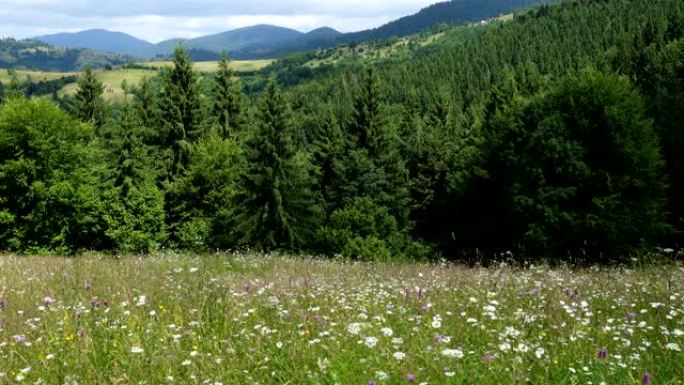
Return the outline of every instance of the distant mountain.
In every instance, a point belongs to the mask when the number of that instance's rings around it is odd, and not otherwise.
[[[73,48],[82,48],[125,55],[140,57],[147,55],[153,48],[154,44],[148,42],[120,32],[113,32],[101,29],[92,29],[74,33],[60,33],[51,35],[39,36],[33,39],[58,47]]]
[[[426,30],[438,24],[461,24],[479,21],[510,13],[518,9],[560,1],[558,0],[452,0],[434,4],[423,9],[416,14],[400,18],[377,28],[334,36],[327,34],[318,38],[305,35],[294,41],[276,46],[264,47],[249,47],[233,54],[233,56],[244,58],[252,58],[275,57],[288,53],[331,47],[337,44],[354,42],[359,43],[393,37],[403,37]]]
[[[170,56],[177,45],[182,42],[191,50],[192,56],[203,59],[212,57],[224,50],[229,50],[231,57],[241,59],[274,58],[289,53],[331,47],[341,43],[363,42],[394,37],[404,37],[430,28],[438,24],[460,24],[479,21],[510,13],[518,9],[561,0],[451,0],[426,7],[416,14],[398,19],[375,29],[343,34],[331,28],[319,28],[308,33],[304,33],[291,29],[269,25],[258,25],[192,39],[172,39],[155,44],[144,41],[122,33],[95,29],[74,33],[65,33],[38,37],[39,40],[56,46],[71,48],[86,48],[143,58],[164,57]]]
[[[257,25],[250,27],[242,28],[222,33],[189,40],[186,42],[189,48],[198,48],[218,52],[225,50],[240,50],[249,47],[257,47],[265,45],[278,45],[295,40],[304,35],[303,33],[292,29],[268,25]]]
[[[212,54],[219,58],[221,52],[225,50],[232,52],[248,49],[256,52],[267,47],[269,52],[284,43],[296,40],[306,35],[301,32],[291,29],[269,25],[257,25],[192,39],[183,39],[179,38],[166,40],[155,45],[142,56],[147,58],[152,57],[169,57],[177,45],[181,43],[188,48],[191,59],[196,60],[210,57]]]
[[[0,68],[29,69],[34,70],[67,72],[80,70],[86,67],[99,68],[132,62],[132,58],[119,55],[78,48],[59,48],[34,40],[18,40],[10,38],[0,39]]]
[[[340,32],[328,27],[316,29],[304,34],[300,33],[298,37],[281,42],[268,42],[247,46],[240,49],[231,49],[230,53],[232,57],[239,59],[246,59],[272,57],[282,53],[304,51],[321,46],[328,46],[335,45],[339,38],[344,35]]]

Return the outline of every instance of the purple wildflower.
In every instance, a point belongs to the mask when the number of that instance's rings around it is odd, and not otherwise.
[[[645,385],[650,385],[652,380],[652,376],[648,373],[644,373],[642,377],[642,384]]]
[[[441,334],[435,334],[434,337],[435,342],[437,342],[439,343],[443,341],[445,337],[445,336]]]
[[[423,300],[424,292],[423,294],[423,290],[424,289],[420,288],[417,295],[418,301],[422,301]]]
[[[54,303],[54,299],[48,296],[45,296],[43,300],[43,304],[45,307],[49,307],[50,305]]]
[[[488,353],[487,353],[481,357],[481,361],[485,363],[487,363],[492,362],[495,358],[492,354]]]
[[[23,345],[26,341],[26,337],[23,335],[17,335],[13,336],[15,343],[19,345]]]
[[[406,380],[409,382],[415,382],[416,380],[416,376],[412,373],[408,373],[406,376]]]
[[[599,359],[603,359],[602,360],[607,358],[608,352],[606,348],[603,348],[599,350],[597,355]]]
[[[0,311],[1,311],[5,310],[6,304],[5,300],[4,298],[0,298]]]
[[[519,296],[524,297],[530,297],[539,294],[541,291],[541,287],[539,287],[537,286],[530,290],[526,291],[522,291],[518,293]]]
[[[368,382],[368,385],[376,385],[376,381],[374,380],[372,380]]]
[[[641,382],[645,385],[650,385],[652,378],[650,373],[644,373],[644,375],[645,376],[641,377]]]

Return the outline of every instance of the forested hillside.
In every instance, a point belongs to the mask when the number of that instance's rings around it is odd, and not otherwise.
[[[102,86],[89,70],[80,78],[78,95],[66,104],[66,113],[46,101],[24,100],[9,86],[0,111],[0,248],[18,251],[100,249],[130,252],[149,251],[164,247],[199,250],[248,248],[297,251],[370,259],[442,257],[487,262],[498,257],[608,263],[646,254],[655,247],[681,246],[684,223],[684,96],[684,3],[678,0],[580,0],[551,5],[481,28],[452,28],[434,44],[381,60],[329,67],[282,88],[274,78],[257,98],[247,97],[224,59],[210,79],[194,72],[184,48],[175,51],[174,65],[131,90],[123,104],[107,105],[102,98]],[[269,69],[281,80],[296,78],[306,62]]]
[[[0,39],[0,68],[23,69],[30,69],[59,72],[80,70],[87,66],[94,68],[99,68],[130,62],[131,58],[83,49],[56,48],[37,41],[27,40],[18,40],[10,38]]]

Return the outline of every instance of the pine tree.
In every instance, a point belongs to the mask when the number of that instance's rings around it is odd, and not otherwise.
[[[110,186],[103,195],[104,218],[108,227],[106,234],[114,249],[125,252],[148,252],[159,248],[166,237],[166,229],[164,205],[164,194],[156,185],[156,172],[150,164],[150,151],[143,141],[144,131],[140,121],[133,112],[126,94],[122,108],[121,116],[112,128],[111,141],[105,142],[105,146],[110,155],[109,177],[106,186]]]
[[[243,129],[245,124],[243,96],[241,92],[239,83],[233,79],[233,72],[226,52],[224,50],[218,65],[218,70],[214,78],[215,83],[213,93],[214,104],[213,105],[213,113],[219,134],[223,138],[227,138],[232,136]]]
[[[151,128],[156,126],[160,122],[159,111],[157,104],[155,92],[154,92],[152,80],[148,78],[144,78],[140,83],[138,88],[134,90],[135,96],[133,104],[133,110],[139,120],[144,127]]]
[[[242,243],[266,250],[285,248],[293,250],[307,245],[318,222],[320,208],[316,199],[310,188],[315,182],[309,160],[301,153],[297,153],[291,142],[292,120],[288,103],[275,82],[271,80],[260,103],[258,123],[256,129],[247,141],[246,147],[247,167],[241,180],[241,187],[236,202],[240,203],[236,220],[237,231],[242,235]]]
[[[112,145],[117,156],[117,160],[114,169],[114,186],[121,189],[122,193],[125,197],[131,189],[139,187],[143,184],[154,180],[151,170],[146,163],[149,156],[146,145],[143,142],[143,129],[140,121],[134,114],[126,96],[122,109],[121,117],[113,136],[113,141]]]
[[[383,139],[385,126],[386,122],[383,114],[380,93],[378,85],[378,81],[371,67],[369,67],[363,80],[361,85],[361,89],[354,102],[354,110],[352,120],[350,126],[350,130],[355,140],[359,147],[366,150],[372,159],[378,159],[382,154]]]
[[[88,67],[78,80],[78,89],[75,96],[75,111],[76,117],[85,122],[89,122],[93,124],[93,133],[96,137],[100,135],[100,129],[104,121],[105,110],[105,102],[103,97],[104,91],[104,86],[96,77],[93,71]]]
[[[201,137],[204,132],[201,105],[196,73],[194,71],[186,49],[182,46],[178,46],[174,53],[173,68],[162,72],[161,76],[162,80],[160,100],[160,109],[162,129],[160,136],[162,145],[171,149],[172,155],[170,167],[170,174],[175,175],[181,172],[187,166],[189,142]]]
[[[312,164],[317,167],[318,184],[318,188],[325,203],[328,214],[332,213],[335,209],[340,208],[341,188],[343,181],[344,166],[343,162],[345,147],[345,142],[343,134],[339,124],[332,111],[328,109],[323,117],[319,116],[319,120],[313,141]]]

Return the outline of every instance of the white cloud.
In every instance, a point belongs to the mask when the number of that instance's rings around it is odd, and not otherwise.
[[[242,0],[200,0],[196,1],[174,0],[141,0],[137,1],[105,0],[1,0],[0,5],[0,36],[28,37],[57,32],[72,32],[93,28],[103,28],[126,33],[155,42],[174,37],[189,38],[257,24],[272,24],[307,31],[320,27],[327,26],[346,32],[375,27],[402,16],[412,14],[436,0],[270,0],[264,1]]]

